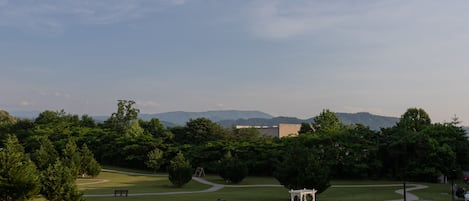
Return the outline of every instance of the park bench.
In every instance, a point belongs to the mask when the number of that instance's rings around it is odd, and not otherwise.
[[[128,195],[128,190],[114,190],[114,197],[121,196],[121,197],[123,196],[127,197]]]

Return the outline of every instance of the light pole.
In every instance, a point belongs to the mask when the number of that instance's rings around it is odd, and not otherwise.
[[[452,201],[454,201],[454,179],[456,170],[452,170],[451,181],[451,195]]]
[[[404,197],[404,201],[406,201],[406,182],[404,179],[403,186],[403,197],[404,195],[403,199]]]

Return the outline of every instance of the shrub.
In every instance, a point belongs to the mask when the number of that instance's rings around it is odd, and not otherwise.
[[[219,174],[225,181],[233,183],[238,183],[242,181],[248,174],[248,169],[246,165],[236,157],[226,157],[219,163],[218,172]]]
[[[192,178],[192,168],[188,160],[185,159],[182,153],[179,152],[176,156],[176,157],[171,160],[168,169],[169,179],[173,185],[177,187],[181,187],[189,182]]]

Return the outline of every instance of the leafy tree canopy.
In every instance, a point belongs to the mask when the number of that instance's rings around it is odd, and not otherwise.
[[[314,117],[313,129],[317,131],[317,132],[325,134],[326,133],[336,133],[340,131],[340,130],[344,128],[344,125],[343,125],[335,114],[335,113],[327,109],[324,109],[318,116]]]
[[[7,111],[1,110],[0,110],[0,125],[3,124],[12,124],[16,123],[17,119],[13,116],[11,116]]]
[[[419,108],[409,108],[401,117],[399,122],[397,124],[398,127],[404,129],[416,132],[418,132],[422,130],[427,126],[431,125],[431,120],[429,116],[423,109]]]

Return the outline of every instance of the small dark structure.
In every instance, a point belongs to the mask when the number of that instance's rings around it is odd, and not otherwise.
[[[128,197],[128,190],[114,190],[114,197],[120,196],[121,197],[123,196]]]

